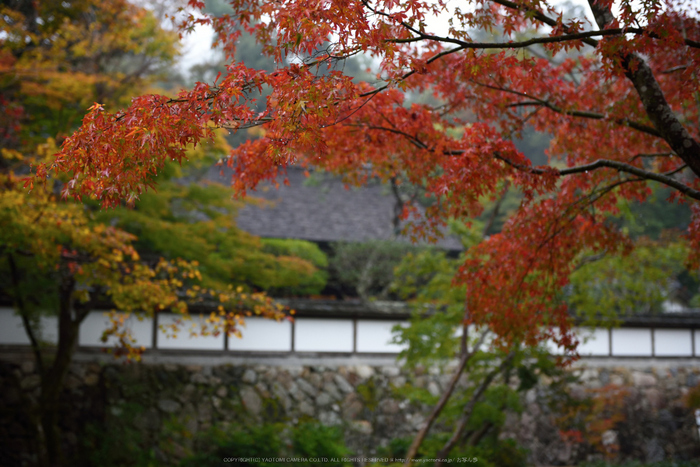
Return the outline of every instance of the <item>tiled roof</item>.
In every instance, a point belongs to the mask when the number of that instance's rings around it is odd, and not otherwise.
[[[346,188],[339,177],[316,173],[311,180],[307,179],[302,168],[290,167],[287,174],[289,185],[284,185],[280,176],[279,190],[267,182],[248,195],[267,201],[259,205],[248,204],[239,211],[237,222],[239,228],[258,236],[270,238],[291,238],[322,242],[346,241],[359,242],[374,240],[391,240],[395,238],[393,224],[395,200],[388,187],[372,181],[367,186]],[[447,236],[436,243],[438,247],[451,250],[462,250],[462,245],[456,237]],[[230,172],[215,167],[207,176],[209,180],[225,183],[230,183]],[[408,237],[398,240],[409,242]]]

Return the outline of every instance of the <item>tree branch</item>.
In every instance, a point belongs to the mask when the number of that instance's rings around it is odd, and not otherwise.
[[[692,188],[680,182],[671,176],[686,166],[684,166],[663,174],[648,171],[622,162],[610,160],[603,160],[601,159],[589,164],[565,169],[557,170],[559,176],[564,176],[591,171],[604,167],[613,168],[621,172],[629,173],[645,179],[657,181],[673,188],[693,199],[700,200],[700,191]],[[503,157],[499,154],[495,154],[494,157],[519,170],[523,170],[535,174],[544,174],[546,170],[517,164]]]
[[[688,166],[684,165],[669,172],[662,174],[645,170],[623,162],[601,159],[589,164],[565,169],[543,169],[517,164],[497,153],[493,156],[516,169],[538,175],[542,175],[553,170],[560,176],[566,176],[595,170],[606,167],[615,169],[621,172],[629,173],[644,179],[653,180],[666,185],[693,199],[700,200],[700,191],[686,185],[671,176]],[[413,144],[420,149],[431,150],[428,146],[417,138],[402,131],[392,128],[376,126],[364,126],[369,129],[391,132],[405,137]],[[459,156],[465,152],[461,150],[449,150],[444,152],[446,155]],[[661,152],[660,154],[640,155],[635,157],[659,157],[666,154]]]
[[[493,225],[497,216],[499,215],[500,208],[506,197],[510,184],[510,180],[506,179],[500,196],[492,211],[486,224],[482,232],[482,238],[485,238]]]
[[[473,80],[470,81],[475,84],[490,89],[508,93],[535,100],[526,101],[510,104],[510,106],[543,106],[559,114],[576,117],[590,119],[611,121],[620,125],[625,126],[656,137],[662,137],[662,134],[655,128],[632,120],[621,118],[611,118],[603,114],[589,111],[569,110],[563,109],[553,104],[547,100],[501,86],[491,85]]]
[[[19,272],[16,263],[12,254],[8,252],[7,255],[12,280],[12,284],[15,290],[16,298],[15,298],[21,319],[25,330],[30,340],[32,351],[35,357],[40,375],[43,377],[44,371],[44,364],[40,346],[29,321],[28,312],[27,308],[26,308],[20,287]]]
[[[631,53],[624,58],[622,63],[625,68],[625,74],[632,82],[637,92],[649,118],[658,130],[660,135],[680,158],[689,166],[696,176],[700,176],[700,143],[693,138],[677,117],[667,102],[660,86],[655,78],[651,69],[642,58],[635,54]]]
[[[532,14],[533,19],[552,27],[556,27],[560,26],[557,21],[547,16],[538,10],[530,7],[526,5],[522,5],[508,0],[490,0],[494,3],[499,4],[505,7]],[[650,37],[656,39],[662,39],[659,35],[653,32],[647,31],[642,28],[628,28],[623,30],[623,34],[629,33],[640,34],[646,34]],[[700,42],[685,38],[684,41],[687,46],[695,48],[700,48]],[[591,46],[596,47],[600,41],[588,38],[581,41]],[[564,26],[564,30],[569,32],[570,28]]]
[[[443,464],[439,459],[445,459],[458,441],[462,436],[472,415],[474,407],[479,400],[499,373],[511,363],[515,355],[512,350],[500,365],[488,374],[463,410],[463,414],[451,437],[436,456],[438,460],[434,465],[439,466]]]
[[[390,179],[392,193],[395,199],[394,210],[394,214],[392,219],[392,223],[394,228],[394,236],[396,237],[400,231],[401,218],[401,214],[403,213],[405,202],[401,196],[399,191],[397,182],[397,178],[395,176]]]
[[[410,29],[418,36],[413,38],[388,40],[387,42],[396,43],[409,43],[427,40],[458,45],[464,49],[516,49],[529,47],[533,45],[577,41],[583,41],[589,38],[599,36],[618,36],[626,34],[643,34],[646,30],[639,28],[617,28],[603,30],[578,32],[557,36],[547,36],[537,37],[522,41],[498,42],[473,42],[425,33],[414,29]]]
[[[538,10],[525,5],[523,5],[507,0],[490,0],[494,3],[516,10],[531,14],[533,19],[552,27],[558,27],[559,23],[555,20],[547,16]],[[589,46],[596,47],[599,43],[596,39],[586,38],[581,41]],[[570,28],[564,26],[565,31],[569,32]]]
[[[433,424],[448,402],[454,391],[461,375],[470,359],[479,350],[488,332],[484,331],[471,352],[463,352],[457,368],[450,381],[446,389],[441,396],[438,402],[431,412],[422,428],[417,434],[413,440],[406,454],[405,458],[404,467],[409,467],[413,464],[413,460],[416,456],[419,448]],[[465,315],[469,313],[465,307]]]
[[[651,69],[644,59],[634,52],[629,52],[623,48],[619,53],[622,67],[626,77],[631,81],[649,118],[661,136],[673,150],[690,168],[700,178],[700,143],[693,138],[677,117],[669,105],[662,90]],[[609,8],[596,0],[587,0],[600,30],[603,30],[615,20],[614,16]]]

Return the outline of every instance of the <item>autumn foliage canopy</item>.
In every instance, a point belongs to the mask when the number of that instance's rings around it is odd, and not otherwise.
[[[605,219],[625,200],[643,201],[650,195],[648,179],[675,189],[670,202],[691,203],[694,217],[687,233],[695,266],[700,258],[700,127],[700,11],[696,4],[673,0],[644,2],[592,0],[584,7],[562,12],[562,6],[537,0],[478,0],[453,6],[442,0],[379,0],[269,1],[231,0],[232,14],[216,18],[189,14],[181,24],[183,33],[199,24],[212,24],[228,57],[233,57],[239,33],[253,34],[280,66],[272,72],[251,69],[231,59],[227,74],[174,96],[146,95],[133,99],[129,108],[113,109],[93,104],[78,131],[66,139],[52,163],[38,167],[27,188],[52,172],[69,174],[64,196],[99,198],[105,208],[133,200],[156,182],[155,176],[168,160],[183,161],[186,147],[211,137],[215,127],[238,130],[259,125],[265,136],[236,148],[225,162],[234,170],[233,187],[239,194],[254,189],[261,181],[274,179],[288,164],[299,164],[343,175],[348,183],[360,184],[372,177],[421,187],[436,200],[422,218],[408,202],[402,216],[414,219],[411,234],[432,237],[448,218],[466,219],[480,214],[483,199],[498,197],[507,183],[524,194],[522,204],[500,232],[470,249],[456,280],[468,288],[465,319],[477,324],[487,324],[506,342],[534,342],[554,335],[562,345],[571,345],[569,316],[558,295],[573,270],[587,255],[624,253],[630,246],[629,239]],[[527,125],[552,137],[549,149],[550,165],[536,167],[512,144]],[[370,57],[380,70],[374,83],[359,83],[343,73],[342,60],[360,53]],[[432,104],[408,103],[411,95],[432,93]],[[269,90],[265,110],[259,113],[254,104],[263,89]],[[202,10],[203,2],[190,0],[190,9]]]

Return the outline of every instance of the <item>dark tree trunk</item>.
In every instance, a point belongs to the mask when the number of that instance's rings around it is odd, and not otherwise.
[[[678,156],[683,160],[696,176],[700,177],[700,143],[693,138],[678,118],[668,103],[662,90],[651,69],[643,58],[637,54],[624,50],[620,50],[621,62],[625,75],[633,85],[649,118],[661,136]],[[609,7],[595,0],[589,0],[589,6],[601,31],[614,21],[614,17]]]
[[[58,345],[53,360],[41,375],[41,392],[39,404],[40,416],[40,434],[43,438],[45,464],[52,467],[64,464],[59,425],[60,415],[61,395],[77,341],[79,326],[82,319],[73,318],[72,295],[76,284],[72,277],[63,280],[59,287],[59,326]]]

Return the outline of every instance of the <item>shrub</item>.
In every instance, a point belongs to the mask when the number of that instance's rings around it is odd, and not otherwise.
[[[282,287],[273,288],[267,292],[277,296],[303,296],[320,294],[326,285],[328,277],[327,269],[328,265],[328,260],[326,256],[316,244],[307,241],[288,239],[261,239],[263,252],[271,254],[278,258],[293,261],[298,258],[312,264],[317,269],[311,275],[302,275],[295,273],[294,268],[290,268],[285,271],[281,270],[280,275],[287,273],[285,277],[280,277],[277,282],[286,285]]]
[[[195,467],[220,466],[224,458],[235,459],[232,463],[227,461],[225,465],[238,466],[275,467],[292,465],[279,459],[297,458],[293,465],[304,466],[319,465],[318,458],[328,459],[322,463],[330,467],[350,465],[342,462],[329,462],[334,458],[342,458],[350,452],[345,445],[340,428],[323,426],[317,423],[309,422],[286,429],[285,425],[280,423],[255,426],[238,426],[231,430],[214,429],[206,436],[200,440],[199,453],[184,460],[179,466],[184,467]]]
[[[330,274],[329,285],[337,289],[342,295],[357,296],[366,299],[373,297],[386,298],[389,292],[389,287],[394,277],[394,270],[408,253],[419,250],[419,248],[405,243],[385,241],[372,241],[364,243],[337,243],[332,246],[329,269]]]

